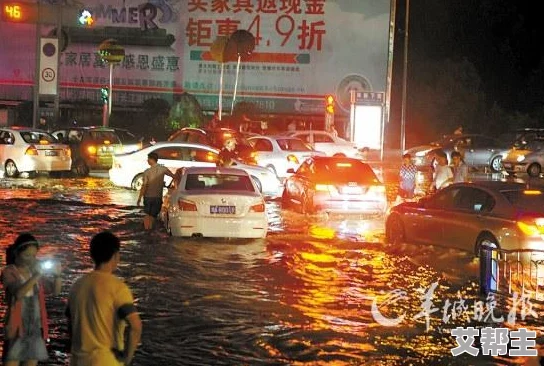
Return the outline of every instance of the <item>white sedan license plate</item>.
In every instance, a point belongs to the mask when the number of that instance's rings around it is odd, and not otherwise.
[[[213,205],[211,206],[210,207],[210,214],[236,214],[236,207],[234,206],[219,206]]]
[[[47,150],[45,153],[46,156],[58,156],[58,151],[52,150]]]

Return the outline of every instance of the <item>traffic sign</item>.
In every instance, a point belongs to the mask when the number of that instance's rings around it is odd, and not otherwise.
[[[40,40],[40,64],[39,94],[44,95],[56,95],[57,93],[58,56],[58,42],[57,38],[42,37]]]

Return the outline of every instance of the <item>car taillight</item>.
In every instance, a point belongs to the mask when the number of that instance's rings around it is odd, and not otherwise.
[[[261,204],[254,205],[250,207],[250,212],[252,212],[261,213],[265,211],[265,204],[263,203],[259,203]]]
[[[523,218],[517,221],[517,226],[525,235],[534,237],[535,236],[540,236],[544,235],[544,218],[540,217],[535,218]]]
[[[65,148],[64,151],[65,156],[70,157],[71,157],[71,149],[69,148]]]
[[[287,161],[290,162],[291,162],[295,164],[299,164],[299,160],[298,159],[295,155],[289,154],[287,157]]]
[[[38,155],[38,151],[35,146],[32,145],[28,147],[25,152],[25,155],[37,156]]]
[[[197,207],[195,203],[191,201],[180,199],[178,201],[178,206],[181,211],[197,211]]]
[[[92,155],[96,154],[97,153],[97,149],[96,147],[91,145],[87,147],[87,151]]]

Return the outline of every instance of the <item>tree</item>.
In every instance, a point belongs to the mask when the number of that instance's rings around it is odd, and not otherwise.
[[[203,125],[205,119],[200,105],[197,99],[192,95],[188,93],[184,93],[179,96],[178,101],[174,104],[170,110],[168,117],[167,129],[172,132],[184,127],[198,127]]]
[[[168,122],[167,124],[170,107],[170,105],[166,100],[159,98],[152,98],[144,101],[142,105],[144,121],[139,121],[134,125],[141,126],[142,130],[142,134],[148,137],[153,137],[158,140],[161,140],[165,138],[169,135]]]

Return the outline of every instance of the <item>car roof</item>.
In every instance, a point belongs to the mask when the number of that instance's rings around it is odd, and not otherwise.
[[[501,180],[499,181],[492,181],[482,180],[480,181],[475,181],[464,183],[458,183],[453,185],[457,186],[480,187],[495,191],[521,190],[530,189],[530,187],[525,183]]]
[[[29,127],[23,126],[11,126],[9,127],[0,127],[3,130],[11,131],[24,132],[33,132],[50,133],[42,129]]]
[[[142,151],[147,149],[151,149],[159,147],[177,146],[182,147],[189,147],[202,148],[216,152],[220,151],[216,148],[206,145],[192,142],[172,141],[163,141],[161,142],[156,142],[155,144],[148,146],[143,149],[138,151]]]
[[[185,169],[185,174],[224,174],[235,175],[248,176],[247,172],[241,169],[235,168],[213,167],[190,167]]]
[[[110,127],[96,126],[68,126],[66,127],[59,128],[54,131],[55,132],[65,130],[95,130],[108,131],[115,132],[115,129]]]

